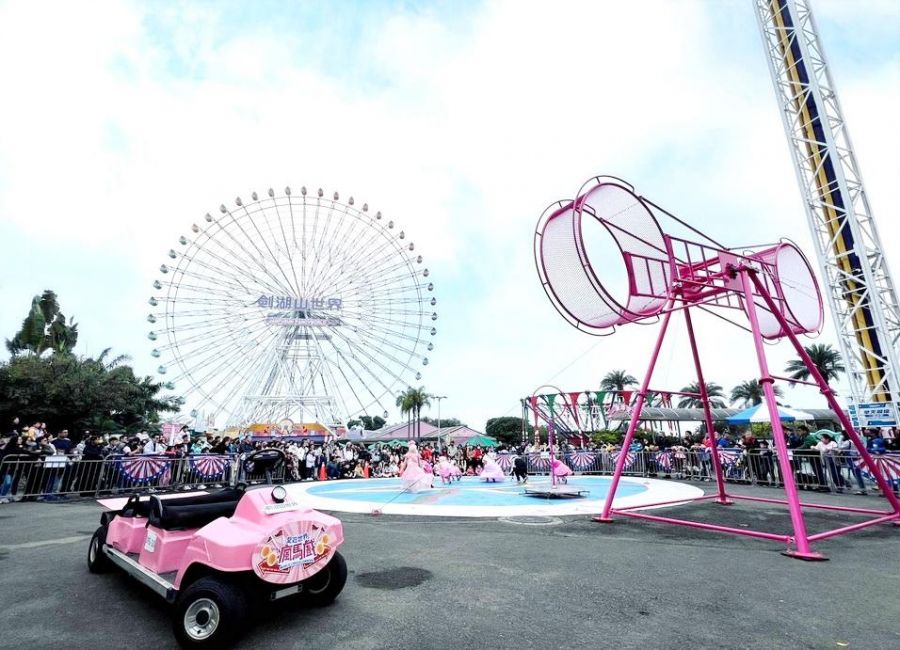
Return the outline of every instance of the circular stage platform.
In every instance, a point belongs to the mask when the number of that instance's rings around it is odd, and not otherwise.
[[[368,513],[378,510],[385,514],[432,516],[479,517],[539,516],[593,514],[601,512],[611,480],[608,476],[576,476],[569,478],[568,486],[587,493],[583,497],[551,498],[525,495],[525,486],[510,479],[501,483],[488,483],[476,477],[465,477],[451,485],[441,486],[439,477],[435,479],[435,488],[416,493],[402,493],[401,479],[367,479],[296,483],[286,486],[294,499],[313,508],[332,511]],[[704,494],[699,488],[671,481],[628,477],[622,477],[614,507],[636,506],[664,501],[690,500]],[[532,477],[526,486],[549,485],[549,477]]]

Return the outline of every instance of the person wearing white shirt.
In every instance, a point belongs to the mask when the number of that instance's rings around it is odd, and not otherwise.
[[[818,442],[811,448],[819,451],[828,470],[834,487],[838,493],[842,493],[845,481],[838,470],[835,461],[835,456],[838,451],[838,446],[831,435],[823,432]]]
[[[144,455],[161,455],[166,451],[166,447],[160,440],[160,436],[156,436],[144,445],[143,452]]]

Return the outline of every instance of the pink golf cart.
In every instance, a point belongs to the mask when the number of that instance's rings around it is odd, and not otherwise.
[[[345,560],[336,549],[344,541],[341,521],[304,506],[291,498],[289,487],[271,484],[247,489],[243,487],[180,494],[141,496],[100,501],[110,509],[101,515],[101,525],[91,539],[88,555],[88,569],[97,574],[118,567],[173,604],[173,629],[178,642],[185,647],[225,647],[236,638],[253,607],[292,595],[307,606],[320,606],[332,603],[344,587],[348,573]],[[271,468],[285,461],[281,451],[262,450],[247,457],[246,466],[271,477]]]

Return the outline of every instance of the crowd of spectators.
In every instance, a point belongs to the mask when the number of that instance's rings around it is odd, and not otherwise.
[[[29,472],[25,493],[78,491],[92,480],[84,475],[66,482],[73,464],[143,455],[177,459],[203,454],[227,455],[238,460],[263,447],[276,447],[285,453],[285,478],[296,481],[400,476],[407,447],[401,444],[272,439],[263,441],[208,434],[192,437],[186,426],[175,436],[149,435],[143,432],[129,435],[83,433],[75,443],[65,428],[54,435],[40,421],[20,430],[16,420],[12,431],[0,437],[0,504],[17,492],[20,475],[8,460],[40,463],[42,472]],[[838,491],[852,490],[864,495],[868,489],[858,465],[858,454],[846,434],[812,433],[803,424],[790,430],[787,439],[791,467],[800,488]],[[435,468],[441,454],[464,475],[478,475],[485,454],[509,456],[509,468],[516,457],[530,458],[551,455],[570,460],[575,452],[592,452],[597,460],[588,471],[611,472],[621,448],[621,437],[618,443],[574,445],[564,439],[550,449],[546,443],[488,448],[482,446],[419,444],[419,452],[426,467]],[[712,456],[707,437],[688,431],[682,438],[643,436],[634,440],[627,451],[633,454],[639,474],[680,479],[712,480]],[[784,483],[772,441],[747,433],[743,436],[719,435],[716,444],[737,454],[727,469],[733,479],[739,474],[758,484],[776,486]],[[900,450],[900,431],[865,430],[866,447],[874,454]]]

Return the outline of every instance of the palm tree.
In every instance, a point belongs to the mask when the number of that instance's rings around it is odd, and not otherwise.
[[[680,389],[683,393],[695,393],[697,396],[684,396],[678,403],[678,408],[703,408],[703,404],[700,396],[700,383],[696,381]],[[724,398],[723,388],[715,382],[706,382],[706,389],[711,408],[725,408],[726,404]]]
[[[396,406],[399,407],[401,416],[406,414],[407,418],[407,431],[409,432],[411,428],[411,418],[414,408],[411,400],[409,394],[412,389],[408,387],[408,389],[396,397]]]
[[[408,431],[414,418],[416,425],[416,438],[420,437],[421,429],[421,411],[423,407],[430,407],[431,403],[429,398],[433,397],[425,391],[424,386],[417,388],[408,387],[404,392],[397,396],[396,400],[396,404],[400,409],[401,415],[406,414],[408,418]]]
[[[433,397],[425,391],[424,387],[420,386],[419,388],[412,388],[408,389],[407,393],[415,415],[417,432],[416,437],[419,438],[421,433],[421,411],[423,407],[430,407],[431,403],[429,398]]]
[[[743,407],[747,407],[761,404],[764,398],[764,393],[762,385],[758,379],[752,379],[739,384],[732,389],[729,399],[731,403],[740,402]],[[783,393],[779,386],[773,386],[774,392],[776,396],[781,397]]]
[[[620,392],[626,389],[627,386],[638,384],[637,379],[623,370],[615,370],[607,373],[601,381],[601,390],[607,390]]]
[[[34,296],[30,310],[20,329],[11,340],[6,340],[6,346],[11,355],[15,356],[23,352],[30,352],[40,357],[46,350],[63,353],[70,352],[77,342],[77,324],[70,318],[67,325],[66,317],[61,313],[56,294],[51,290],[45,290],[41,296]]]
[[[840,353],[829,344],[814,344],[803,348],[827,383],[837,379],[845,370]],[[809,370],[801,359],[797,358],[789,361],[784,371],[789,373],[791,378],[801,380],[807,380],[810,376]]]

